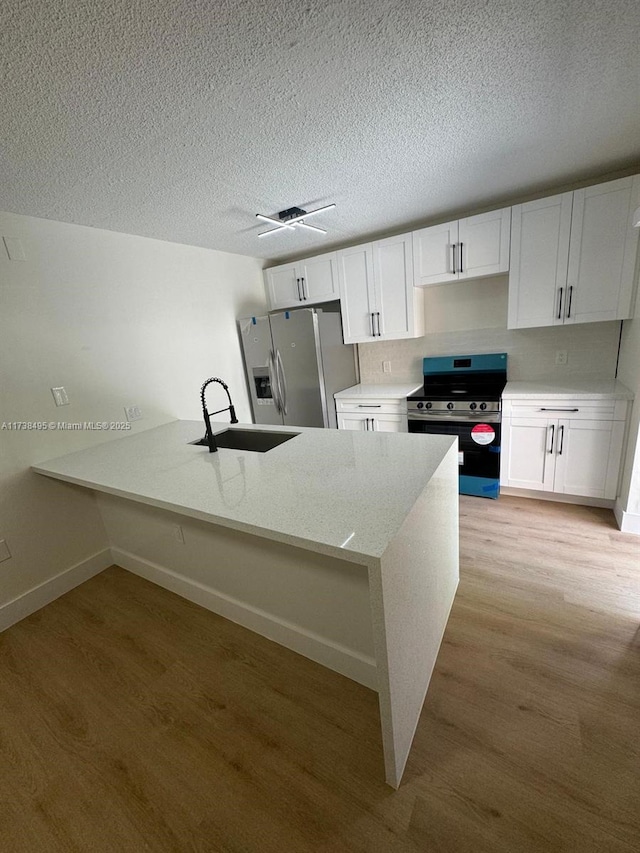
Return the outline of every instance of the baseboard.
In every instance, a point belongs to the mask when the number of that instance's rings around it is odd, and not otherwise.
[[[226,595],[165,567],[118,548],[111,548],[113,563],[242,626],[374,690],[378,690],[375,660],[313,633],[239,600]]]
[[[528,489],[523,489],[514,487],[500,486],[500,495],[528,498],[547,501],[605,508],[614,510],[614,501],[609,499],[585,496],[576,496],[574,495]]]
[[[631,513],[624,510],[617,500],[614,507],[614,512],[619,529],[623,532],[640,535],[640,515],[635,513]]]
[[[18,597],[0,606],[0,632],[4,630],[35,612],[102,571],[113,564],[111,552],[108,548],[97,553],[55,576],[47,580]]]

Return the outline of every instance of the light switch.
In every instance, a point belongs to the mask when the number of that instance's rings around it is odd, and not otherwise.
[[[139,420],[143,417],[140,407],[135,405],[125,407],[125,413],[127,421],[131,422]]]
[[[51,389],[54,399],[56,406],[64,406],[69,404],[69,399],[65,388],[61,386]]]

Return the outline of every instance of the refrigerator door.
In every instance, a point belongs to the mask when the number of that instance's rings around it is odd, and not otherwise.
[[[255,423],[262,424],[283,425],[282,409],[276,377],[275,362],[269,316],[244,318],[238,321],[238,325],[241,339],[251,405]]]
[[[326,407],[324,403],[324,385],[322,381],[322,365],[318,334],[317,313],[312,309],[299,309],[292,311],[271,315],[272,336],[276,360],[276,387],[280,389],[283,405],[285,425],[298,426],[321,427],[330,425],[326,422]]]

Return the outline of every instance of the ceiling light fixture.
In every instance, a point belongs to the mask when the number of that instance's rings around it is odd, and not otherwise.
[[[336,204],[332,204],[310,211],[306,211],[298,207],[293,207],[278,213],[278,219],[260,214],[256,214],[257,219],[276,225],[277,227],[258,233],[259,237],[285,230],[294,231],[296,226],[323,234],[327,233],[325,229],[313,225],[309,225],[305,220],[312,216],[335,208]]]

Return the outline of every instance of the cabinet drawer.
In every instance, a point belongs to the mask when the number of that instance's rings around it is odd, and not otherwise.
[[[342,412],[369,414],[374,416],[378,414],[406,414],[407,410],[407,405],[406,400],[384,400],[373,398],[342,398],[336,400],[336,409],[338,414]]]
[[[610,420],[624,420],[626,415],[626,401],[601,399],[597,400],[561,400],[537,399],[533,400],[503,400],[503,417],[520,417],[545,419],[554,418],[577,420],[591,420],[595,419]]]

